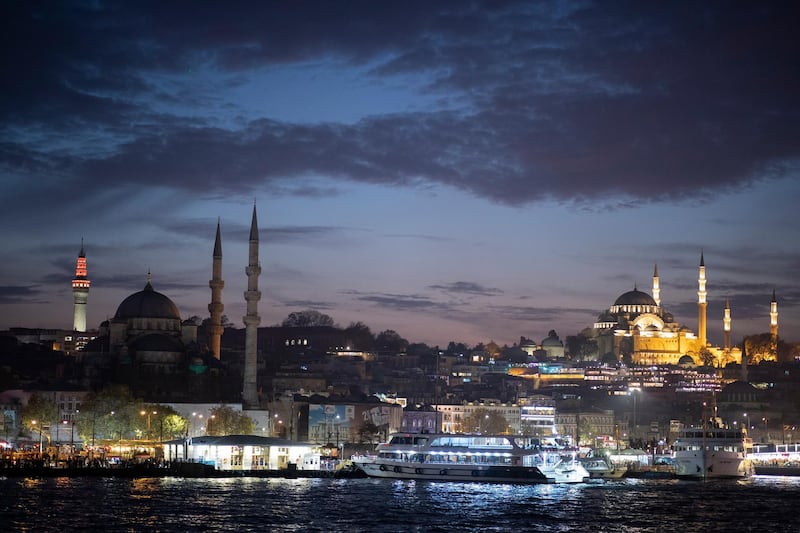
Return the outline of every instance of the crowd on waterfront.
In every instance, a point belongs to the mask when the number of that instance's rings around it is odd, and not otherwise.
[[[10,451],[3,454],[0,458],[0,470],[19,469],[108,469],[113,468],[122,469],[126,468],[151,469],[169,468],[170,464],[162,459],[149,457],[141,459],[129,458],[120,458],[103,454],[96,454],[83,452],[74,454],[42,453],[26,451]]]

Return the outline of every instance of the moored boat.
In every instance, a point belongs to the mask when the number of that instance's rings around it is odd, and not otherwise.
[[[747,450],[753,446],[743,429],[731,429],[724,426],[717,420],[714,424],[708,423],[705,428],[686,428],[681,430],[673,445],[673,457],[676,467],[676,475],[681,478],[696,479],[725,478],[741,478],[750,476],[753,472],[752,463],[747,457]]]
[[[580,461],[583,466],[589,473],[591,479],[621,479],[627,473],[627,467],[614,465],[602,457],[591,456],[589,457],[581,458]]]
[[[413,479],[439,481],[500,482],[525,483],[571,483],[584,482],[590,475],[573,455],[564,450],[547,450],[534,443],[534,439],[504,435],[426,434],[400,433],[392,435],[387,443],[378,444],[375,455],[352,458],[353,463],[371,477],[399,479]]]

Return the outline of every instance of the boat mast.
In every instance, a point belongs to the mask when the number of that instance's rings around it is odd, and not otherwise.
[[[702,469],[702,478],[705,482],[707,474],[706,455],[706,450],[707,446],[706,441],[706,433],[708,425],[708,421],[706,419],[706,402],[703,402],[703,424],[702,429],[703,433],[702,440],[701,461]]]

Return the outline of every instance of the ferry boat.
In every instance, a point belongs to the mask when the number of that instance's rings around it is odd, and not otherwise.
[[[752,448],[752,441],[741,428],[733,429],[724,427],[717,418],[713,423],[709,422],[705,428],[686,428],[680,431],[673,445],[673,457],[676,467],[676,474],[678,478],[699,479],[724,478],[742,478],[750,476],[753,472],[752,462],[747,456],[748,450]]]
[[[399,433],[391,435],[389,442],[378,444],[375,455],[352,457],[353,463],[371,477],[381,478],[447,481],[532,483],[579,483],[588,480],[589,474],[575,457],[575,453],[567,450],[547,449],[538,444],[538,439],[505,435],[431,434]]]

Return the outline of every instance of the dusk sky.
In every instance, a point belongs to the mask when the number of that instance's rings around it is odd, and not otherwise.
[[[184,318],[208,315],[213,240],[218,217],[222,233],[225,316],[243,328],[247,236],[254,200],[257,207],[261,241],[261,326],[278,324],[291,312],[312,309],[330,315],[342,328],[360,320],[375,333],[391,328],[411,342],[515,343],[522,335],[539,341],[553,328],[563,338],[589,326],[622,294],[635,286],[650,293],[654,263],[659,265],[662,305],[682,323],[697,331],[697,271],[702,250],[707,268],[709,340],[720,344],[725,299],[731,300],[734,340],[769,330],[769,303],[776,290],[781,338],[800,342],[800,225],[797,220],[800,177],[800,2],[447,2],[443,1],[117,2],[3,2],[0,103],[0,183],[4,257],[0,267],[0,327],[72,328],[71,280],[83,238],[89,271],[88,327],[97,328],[127,295],[143,289],[150,270],[154,289],[173,299]]]

